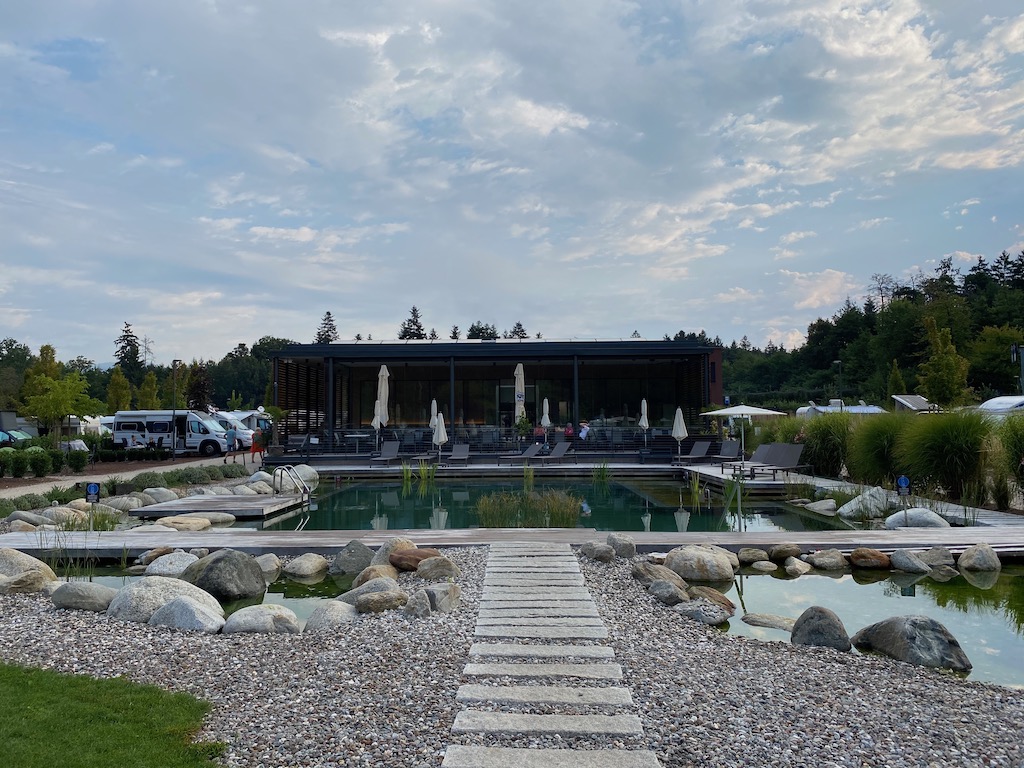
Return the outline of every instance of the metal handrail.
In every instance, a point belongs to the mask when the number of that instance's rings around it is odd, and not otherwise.
[[[284,489],[278,487],[278,473],[280,472],[283,476],[287,476],[300,491],[300,496],[307,501],[311,498],[311,490],[304,480],[298,474],[293,465],[288,464],[275,467],[272,477],[272,481],[271,486],[275,493]]]

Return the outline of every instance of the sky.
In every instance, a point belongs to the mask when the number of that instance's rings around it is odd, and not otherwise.
[[[0,337],[56,346],[58,358],[110,361],[124,322],[150,344],[153,361],[220,359],[237,345],[271,335],[309,343],[328,310],[343,338],[393,339],[413,305],[442,338],[477,321],[557,339],[658,338],[681,330],[792,348],[802,344],[808,324],[870,294],[873,273],[908,281],[950,256],[965,272],[978,258],[1024,250],[1024,16],[1019,0],[583,0],[253,1],[10,0],[0,5]]]

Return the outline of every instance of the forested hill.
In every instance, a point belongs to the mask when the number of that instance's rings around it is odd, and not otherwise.
[[[812,399],[820,403],[837,396],[841,378],[843,396],[848,403],[861,400],[891,408],[890,394],[921,392],[937,403],[947,399],[949,404],[980,401],[996,395],[1018,393],[1019,364],[1011,360],[1011,345],[1024,343],[1024,252],[1014,257],[1004,251],[993,263],[981,258],[966,272],[954,266],[951,256],[943,260],[932,275],[919,274],[905,282],[886,274],[872,275],[872,295],[860,306],[848,301],[833,317],[814,321],[808,328],[806,344],[791,351],[770,343],[761,350],[744,339],[724,346],[723,382],[731,400],[792,410]],[[679,332],[675,337],[721,345],[721,340]],[[929,342],[929,321],[934,321],[933,339],[941,347],[939,359],[935,359],[935,343]],[[953,344],[957,356],[952,356],[944,338]]]

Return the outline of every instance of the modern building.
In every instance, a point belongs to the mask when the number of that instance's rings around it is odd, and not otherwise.
[[[292,345],[281,350],[274,359],[274,402],[288,413],[279,427],[286,436],[309,435],[339,446],[372,430],[382,367],[387,367],[387,426],[389,430],[427,429],[433,400],[457,439],[463,434],[472,439],[479,430],[512,428],[519,399],[531,424],[540,423],[546,398],[551,425],[589,421],[592,427],[637,429],[643,399],[647,400],[649,427],[670,429],[677,406],[682,408],[687,424],[700,424],[699,412],[723,401],[722,349],[687,341],[651,341],[635,339],[611,341],[500,340],[361,341],[327,344]],[[515,370],[520,363],[524,371],[522,391],[517,394]]]

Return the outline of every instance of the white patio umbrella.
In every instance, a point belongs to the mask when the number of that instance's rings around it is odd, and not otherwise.
[[[428,424],[431,429],[435,429],[438,415],[438,408],[436,399],[432,399],[430,409],[430,419]]]
[[[549,403],[547,398],[544,398],[542,405],[542,417],[540,423],[546,430],[551,424],[549,413]]]
[[[379,448],[379,431],[382,425],[380,419],[380,413],[381,409],[379,400],[375,400],[374,405],[374,414],[371,423],[372,428],[376,431],[376,441]]]
[[[448,435],[445,426],[443,415],[444,414],[438,413],[432,439],[432,443],[437,447],[439,454],[440,452],[441,446],[448,442]]]
[[[677,440],[677,453],[681,456],[681,442],[689,435],[685,424],[681,407],[677,407],[673,423],[672,432],[672,437]]]
[[[638,425],[644,432],[644,437],[645,449],[647,445],[647,430],[650,428],[648,416],[648,405],[645,397],[641,402],[641,406],[640,417]]]
[[[526,414],[525,399],[525,375],[523,365],[524,364],[520,363],[515,366],[514,375],[515,400],[514,421],[518,421]]]
[[[769,416],[784,416],[786,413],[752,406],[742,405],[733,406],[726,408],[702,413],[701,416],[707,416],[723,418],[737,417],[751,419],[752,417]],[[741,430],[741,460],[740,465],[742,470],[744,466],[745,454],[745,430]]]
[[[378,417],[381,426],[387,426],[388,422],[389,372],[386,365],[382,365],[378,374],[377,399],[380,404],[380,409]]]

